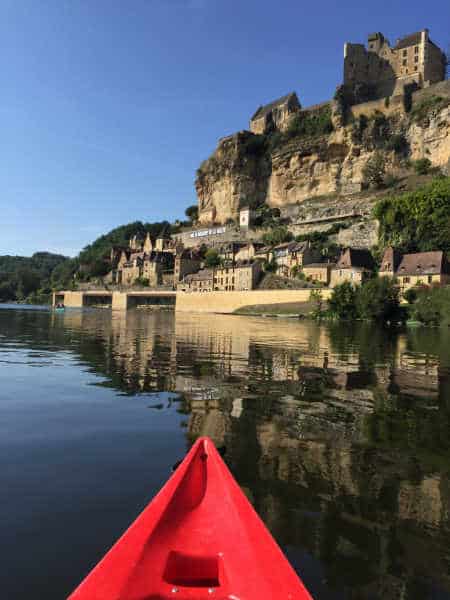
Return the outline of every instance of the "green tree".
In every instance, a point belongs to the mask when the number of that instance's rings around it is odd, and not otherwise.
[[[400,312],[399,291],[393,280],[388,277],[377,277],[364,282],[361,286],[356,289],[356,297],[355,295],[357,313],[360,318],[382,322],[398,320],[401,318]]]
[[[346,281],[333,288],[333,291],[328,303],[330,314],[336,318],[344,320],[351,320],[357,318],[356,299],[356,292],[355,288],[351,283]]]
[[[221,258],[217,250],[213,248],[211,248],[206,251],[205,258],[205,265],[209,268],[213,268],[218,266],[222,263]]]
[[[412,315],[414,319],[431,326],[443,325],[447,326],[450,325],[450,286],[440,287],[433,287],[429,288],[424,286],[417,289],[417,298],[413,306],[413,310]]]
[[[196,205],[192,205],[188,207],[187,207],[185,211],[185,214],[191,222],[196,221],[198,218],[198,206]]]

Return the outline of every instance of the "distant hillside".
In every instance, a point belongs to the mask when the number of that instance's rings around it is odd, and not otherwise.
[[[166,221],[154,223],[144,223],[137,221],[116,228],[98,238],[82,250],[77,257],[71,258],[48,252],[38,252],[29,257],[4,255],[0,257],[0,302],[15,301],[34,303],[48,303],[53,289],[69,289],[75,286],[77,281],[83,281],[102,276],[106,274],[110,268],[109,260],[112,246],[128,246],[129,239],[134,235],[139,234],[144,237],[148,231],[153,236],[172,233],[176,230],[175,226]]]
[[[112,246],[127,246],[131,237],[138,234],[144,238],[148,231],[154,237],[165,234],[171,234],[174,230],[174,226],[166,221],[151,223],[143,223],[139,220],[131,223],[117,227],[106,234],[101,236],[82,250],[77,259],[79,263],[80,271],[79,275],[81,279],[88,279],[92,277],[97,277],[105,275],[110,268],[109,260]]]
[[[53,286],[71,279],[72,266],[74,261],[62,255],[45,252],[36,252],[32,257],[14,256],[0,256],[0,301],[17,301],[46,302]]]

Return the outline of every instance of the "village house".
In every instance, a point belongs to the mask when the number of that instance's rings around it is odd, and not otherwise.
[[[320,253],[312,248],[309,242],[294,242],[281,243],[271,249],[271,258],[276,264],[276,274],[283,277],[294,277],[296,272],[304,267],[304,265],[320,260]]]
[[[166,252],[157,252],[153,251],[149,254],[143,252],[137,253],[132,253],[126,262],[119,264],[117,269],[112,272],[111,283],[115,283],[120,285],[131,286],[138,280],[148,280],[149,287],[154,287],[168,283],[168,278],[173,277],[174,263],[174,258],[172,253]]]
[[[192,292],[213,292],[214,274],[213,269],[200,269],[197,273],[193,273],[188,275],[184,277],[183,281],[179,284],[177,289],[181,291]]]
[[[245,291],[254,289],[256,287],[261,275],[261,264],[257,261],[253,262],[239,263],[222,266],[212,269],[202,269],[196,273],[187,275],[177,289],[189,292],[232,291]]]
[[[177,286],[179,282],[183,281],[184,277],[187,275],[195,273],[200,270],[202,262],[202,258],[198,248],[191,248],[183,249],[179,247],[175,256],[174,263],[174,285]]]
[[[356,284],[360,284],[372,275],[374,268],[374,261],[372,255],[368,250],[362,249],[346,248],[342,253],[331,272],[330,286],[333,287],[346,281]]]
[[[239,262],[250,261],[254,259],[258,251],[259,251],[265,247],[264,243],[258,242],[250,242],[242,245],[236,253],[235,256],[235,261]]]
[[[149,287],[155,287],[161,285],[173,285],[174,259],[174,246],[171,239],[159,238],[154,241],[148,232],[144,238],[138,234],[130,238],[128,248],[114,247],[111,251],[111,271],[105,278],[106,283],[128,286],[132,286],[139,281],[148,281]],[[164,248],[158,251],[157,248]]]
[[[332,269],[335,267],[335,263],[311,263],[303,266],[302,271],[306,279],[310,280],[313,282],[321,283],[326,286],[330,285],[331,275]]]
[[[440,251],[435,251],[405,254],[402,254],[390,246],[385,251],[381,263],[379,275],[393,277],[397,279],[402,292],[412,287],[423,285],[442,285],[450,283],[450,266],[448,261],[444,252]]]

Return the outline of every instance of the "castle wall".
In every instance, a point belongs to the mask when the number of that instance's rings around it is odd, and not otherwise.
[[[267,121],[266,116],[263,116],[263,117],[250,121],[250,131],[255,134],[264,134],[266,129],[266,125]]]
[[[351,106],[349,110],[351,115],[356,118],[363,114],[369,116],[377,112],[381,112],[386,115],[396,114],[405,112],[404,99],[402,95],[390,96],[392,97],[383,98],[358,104]]]

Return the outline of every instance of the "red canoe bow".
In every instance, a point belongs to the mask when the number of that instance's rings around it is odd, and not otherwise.
[[[141,514],[67,600],[201,600],[205,598],[220,600],[312,600],[310,595],[236,482],[209,438],[199,438],[169,480]]]

